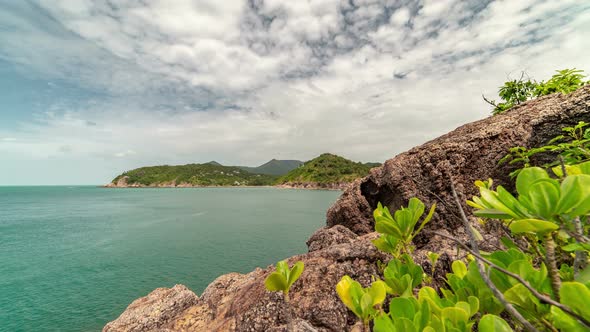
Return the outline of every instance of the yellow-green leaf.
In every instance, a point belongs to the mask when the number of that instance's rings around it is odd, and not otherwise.
[[[495,315],[490,314],[486,314],[481,318],[479,322],[478,329],[481,332],[511,332],[513,331],[506,321],[499,317]]]
[[[290,271],[289,274],[288,285],[289,289],[300,276],[302,273],[304,269],[304,263],[301,261],[297,261],[294,265]]]
[[[510,228],[513,233],[534,233],[541,234],[559,229],[559,227],[557,224],[547,221],[536,219],[524,219],[520,220],[516,220],[510,224]]]
[[[266,289],[270,291],[285,291],[288,289],[287,285],[287,281],[284,276],[280,273],[275,271],[276,272],[273,272],[266,278],[265,283]]]

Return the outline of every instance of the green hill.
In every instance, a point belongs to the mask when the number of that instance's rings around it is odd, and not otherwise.
[[[302,165],[304,162],[297,160],[281,160],[273,159],[262,165],[257,167],[253,167],[239,166],[238,167],[251,173],[271,175],[278,176],[284,175]]]
[[[250,186],[261,185],[272,185],[277,177],[261,174],[254,174],[241,169],[237,167],[226,166],[222,166],[217,163],[210,162],[205,164],[193,164],[173,166],[166,165],[162,166],[143,167],[126,172],[116,177],[111,184],[116,185],[125,177],[126,177],[121,186],[179,186],[183,185],[190,186],[233,186],[246,185]]]
[[[339,156],[327,153],[325,153],[316,158],[304,163],[304,165],[291,171],[287,174],[279,178],[277,184],[297,184],[306,183],[322,185],[344,183],[351,182],[358,178],[366,176],[374,163],[369,164],[365,164],[358,162],[354,162]]]

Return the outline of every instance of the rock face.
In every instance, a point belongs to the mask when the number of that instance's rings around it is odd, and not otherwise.
[[[378,261],[388,261],[387,256],[377,250],[370,241],[377,236],[373,231],[372,211],[379,201],[393,209],[407,203],[409,198],[418,197],[428,205],[438,203],[437,214],[427,228],[462,236],[450,192],[449,177],[452,177],[460,195],[469,197],[475,193],[473,182],[478,179],[493,178],[496,183],[511,187],[507,174],[512,170],[506,165],[498,165],[498,161],[513,146],[538,146],[559,133],[562,127],[575,124],[582,119],[590,123],[590,85],[567,96],[551,95],[528,102],[504,114],[465,125],[450,133],[388,160],[383,166],[372,170],[369,176],[350,185],[327,214],[327,226],[315,232],[308,241],[309,253],[289,258],[289,264],[301,259],[305,264],[305,270],[290,292],[292,311],[297,331],[350,331],[356,319],[339,300],[334,287],[345,273],[367,286],[373,275],[380,275]],[[171,289],[157,289],[146,297],[133,302],[119,318],[105,326],[105,331],[286,331],[286,311],[281,294],[265,291],[264,280],[274,268],[270,266],[244,275],[233,273],[219,277],[198,297],[183,286],[176,286]],[[428,273],[431,267],[424,257],[427,250],[434,250],[450,253],[442,255],[434,275],[443,277],[450,264],[453,244],[426,236],[416,239],[418,248],[415,259]],[[493,230],[483,229],[483,236],[493,236]]]
[[[372,213],[379,202],[395,210],[405,203],[412,197],[418,197],[428,205],[438,202],[436,218],[427,226],[431,229],[447,229],[452,233],[459,225],[450,189],[450,177],[452,177],[458,191],[463,193],[465,198],[469,198],[477,192],[473,181],[493,178],[495,183],[511,188],[512,184],[508,177],[513,168],[505,163],[499,166],[498,161],[507,154],[509,148],[517,146],[532,147],[546,144],[548,140],[560,134],[562,127],[577,124],[580,120],[590,121],[590,85],[569,95],[554,94],[536,99],[516,107],[502,114],[464,125],[449,133],[399,155],[385,162],[382,167],[372,169],[370,175],[349,187],[327,213],[327,226],[342,225],[359,234],[365,234],[373,231],[374,225]],[[417,240],[424,244],[428,239],[422,238]]]
[[[122,331],[286,331],[286,308],[281,294],[266,291],[263,280],[274,270],[273,266],[263,269],[258,269],[245,275],[234,273],[221,276],[211,283],[199,298],[195,295],[189,296],[185,295],[186,288],[158,289],[147,296],[132,303],[120,317],[106,326],[102,332]],[[338,298],[334,287],[342,276],[347,274],[366,285],[370,283],[372,275],[378,275],[377,260],[385,261],[389,259],[369,242],[377,235],[373,233],[354,239],[347,243],[337,244],[299,256],[289,258],[289,264],[301,260],[305,265],[305,270],[290,292],[291,304],[293,315],[299,320],[295,325],[302,331],[344,331],[354,324],[355,320]]]

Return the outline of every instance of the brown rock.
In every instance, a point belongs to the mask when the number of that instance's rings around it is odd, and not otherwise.
[[[145,297],[140,298],[131,303],[123,313],[114,321],[109,323],[103,328],[103,332],[124,331],[134,332],[135,331],[165,331],[165,326],[174,321],[181,312],[197,303],[198,297],[186,287],[182,285],[176,285],[172,288],[158,288]]]
[[[509,148],[517,146],[534,147],[546,144],[548,140],[561,133],[561,127],[573,125],[582,120],[590,121],[590,85],[568,95],[555,94],[536,99],[518,106],[502,114],[464,125],[449,133],[399,155],[387,161],[380,167],[372,169],[370,175],[356,182],[348,188],[327,213],[327,226],[343,225],[359,235],[373,231],[374,227],[372,212],[380,202],[394,210],[406,204],[411,197],[418,197],[428,205],[437,202],[437,214],[427,229],[446,230],[455,235],[457,229],[461,229],[455,205],[451,195],[449,177],[452,176],[458,191],[466,199],[477,193],[473,184],[475,180],[493,178],[494,182],[509,188],[513,187],[508,175],[514,168],[506,164],[498,165],[498,161],[507,154]],[[426,236],[416,239],[419,245],[425,245],[429,240]]]
[[[377,250],[370,241],[378,236],[373,231],[372,211],[379,201],[395,210],[412,197],[418,197],[428,205],[438,202],[437,215],[427,228],[462,238],[463,234],[451,196],[448,176],[452,176],[458,191],[464,198],[475,194],[474,180],[492,178],[498,183],[511,188],[511,182],[506,175],[512,170],[506,165],[498,165],[498,161],[513,146],[538,147],[560,132],[561,127],[575,124],[582,119],[590,123],[590,85],[567,96],[551,95],[528,102],[505,113],[463,126],[450,133],[388,160],[382,167],[372,169],[370,175],[351,184],[327,214],[327,228],[319,229],[308,241],[310,253],[289,258],[290,265],[299,259],[305,263],[305,270],[290,292],[291,302],[296,329],[300,331],[350,331],[356,320],[337,297],[335,286],[343,275],[349,275],[366,286],[380,273],[377,262],[390,258]],[[265,291],[264,280],[275,268],[271,266],[244,275],[235,273],[222,276],[209,285],[200,298],[182,286],[176,286],[171,289],[158,289],[146,297],[133,302],[117,320],[106,325],[105,331],[285,331],[287,312],[281,294]],[[424,267],[426,272],[435,276],[435,282],[439,282],[449,270],[455,245],[447,240],[424,235],[416,240],[419,248],[415,253],[415,260]],[[444,252],[433,272],[425,255],[428,251]],[[494,227],[488,226],[480,232],[489,239],[496,238]]]

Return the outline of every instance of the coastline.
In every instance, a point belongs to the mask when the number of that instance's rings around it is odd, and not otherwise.
[[[136,184],[130,185],[123,185],[125,186],[110,184],[96,186],[96,187],[107,189],[185,189],[208,188],[267,188],[303,190],[320,190],[339,191],[343,191],[348,184],[342,188],[340,183],[336,186],[303,185],[291,185],[287,184],[273,185],[262,185],[258,186],[246,185],[230,185],[226,186],[214,185],[210,186],[196,185],[148,185],[150,186]]]

